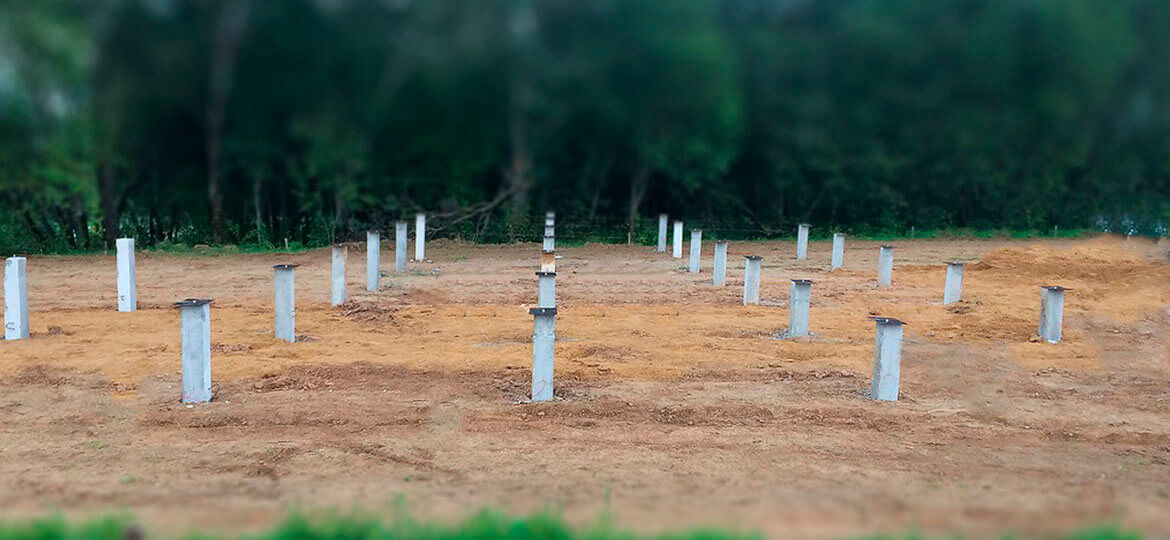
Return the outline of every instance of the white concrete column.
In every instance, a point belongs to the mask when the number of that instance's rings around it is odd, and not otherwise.
[[[556,268],[556,258],[555,251],[542,251],[540,269],[541,272],[555,272]]]
[[[12,257],[6,259],[4,281],[4,297],[5,301],[4,320],[5,340],[21,340],[30,338],[29,311],[27,284],[27,263],[25,257]]]
[[[791,288],[789,310],[790,319],[787,337],[792,338],[808,337],[810,335],[809,328],[809,319],[811,299],[811,288],[813,281],[805,279],[793,279]]]
[[[664,213],[659,215],[657,245],[657,253],[665,253],[667,241],[668,215]]]
[[[701,268],[702,229],[692,229],[691,234],[688,271],[690,273],[699,273]]]
[[[555,237],[555,226],[546,225],[544,228],[544,236],[549,237]]]
[[[674,258],[678,259],[682,258],[683,228],[684,225],[682,221],[676,220],[673,225],[672,256]]]
[[[426,226],[426,214],[421,212],[416,214],[415,219],[415,259],[418,261],[425,261]]]
[[[888,288],[892,286],[892,276],[894,261],[894,251],[892,246],[887,245],[879,247],[877,287],[882,288]]]
[[[538,308],[556,308],[556,272],[543,272],[535,272],[538,277]]]
[[[212,397],[211,382],[210,300],[200,299],[189,299],[175,304],[181,310],[181,351],[182,403],[201,403],[210,401]]]
[[[903,322],[893,318],[871,317],[876,323],[876,329],[873,376],[869,395],[872,399],[884,401],[897,401],[898,397],[900,378],[900,363],[903,335]]]
[[[807,260],[807,250],[810,225],[808,224],[800,224],[798,227],[798,231],[796,255],[798,260]]]
[[[404,274],[407,272],[408,252],[408,222],[401,220],[396,222],[395,229],[395,274]]]
[[[557,312],[556,308],[534,308],[529,311],[534,317],[532,386],[531,391],[533,402],[545,402],[554,400],[555,319]]]
[[[555,226],[555,218],[556,216],[555,211],[547,211],[545,217],[545,226],[550,227]]]
[[[555,236],[543,236],[542,251],[555,251]]]
[[[295,269],[297,265],[286,264],[275,266],[274,291],[275,338],[294,344],[296,340],[295,325]]]
[[[759,295],[761,266],[762,258],[758,256],[745,256],[744,292],[743,293],[743,305],[759,305]]]
[[[726,278],[726,267],[728,244],[728,240],[718,240],[715,244],[713,268],[713,285],[719,287],[725,286]]]
[[[845,235],[841,233],[837,233],[833,236],[831,259],[831,270],[841,269],[843,266],[845,239]]]
[[[118,312],[133,312],[137,310],[135,239],[131,238],[116,239],[116,279],[118,299]]]
[[[332,246],[331,299],[331,305],[335,307],[347,302],[347,289],[346,274],[347,246],[340,244],[336,244]]]
[[[960,301],[962,296],[963,282],[965,267],[963,262],[947,262],[946,280],[944,290],[944,297],[943,304],[948,305],[956,303]]]
[[[1058,286],[1044,286],[1042,297],[1042,306],[1040,332],[1040,337],[1049,343],[1055,344],[1061,342],[1062,338],[1064,295],[1066,288]]]
[[[374,230],[367,233],[367,291],[375,292],[379,290],[380,272],[380,234]]]

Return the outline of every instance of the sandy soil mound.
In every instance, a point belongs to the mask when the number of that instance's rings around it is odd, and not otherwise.
[[[1148,269],[1155,260],[1151,253],[1153,245],[1136,241],[1129,243],[1110,237],[1102,237],[1075,244],[1070,247],[1057,247],[1046,245],[1034,245],[1023,247],[1000,248],[989,252],[970,268],[977,270],[1016,270],[1035,275],[1058,275],[1066,278],[1097,279],[1111,279],[1124,277],[1135,271]]]
[[[1000,298],[998,306],[1014,313],[1004,313],[1005,320],[1014,319],[1018,323],[1033,318],[1031,310],[1019,310],[1018,306],[1032,306],[1039,302],[1039,292],[1033,288],[1042,285],[1060,285],[1072,290],[1066,296],[1066,311],[1070,314],[1101,316],[1111,320],[1130,323],[1159,312],[1170,302],[1170,264],[1165,257],[1165,245],[1142,239],[1127,240],[1112,235],[1064,245],[1040,244],[1007,247],[991,250],[970,266],[972,280],[982,282],[981,286]],[[1018,287],[1026,283],[1033,287]]]

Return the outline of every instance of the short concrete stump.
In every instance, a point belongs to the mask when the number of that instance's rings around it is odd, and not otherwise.
[[[870,317],[876,324],[876,330],[873,374],[869,397],[881,401],[897,401],[899,392],[900,376],[900,364],[904,323],[898,319],[885,317]]]
[[[174,304],[181,311],[181,353],[182,403],[202,403],[212,400],[211,381],[210,306],[212,299],[187,299]]]
[[[531,401],[536,402],[545,402],[554,400],[555,321],[557,312],[557,308],[532,308],[529,313],[534,316],[533,350],[533,364],[531,394]]]

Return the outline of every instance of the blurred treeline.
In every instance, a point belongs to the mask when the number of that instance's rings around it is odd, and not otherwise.
[[[788,235],[797,221],[856,231],[949,227],[1043,229],[1094,226],[1157,234],[1170,216],[1170,4],[1165,0],[0,0],[0,249],[7,251],[90,249],[132,234],[142,243],[327,243],[426,209],[437,234],[491,241],[535,238],[544,210],[557,209],[560,223],[622,240],[652,237],[659,211],[720,228],[724,236]]]

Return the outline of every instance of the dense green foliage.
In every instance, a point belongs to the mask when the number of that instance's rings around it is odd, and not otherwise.
[[[495,242],[537,237],[536,216],[556,208],[562,237],[647,241],[660,211],[735,237],[789,234],[797,221],[860,232],[957,227],[1041,230],[1084,227],[1162,235],[1170,218],[1170,2],[1155,0],[131,0],[0,0],[0,252],[91,249],[132,234],[144,245],[211,243],[281,244],[286,238],[309,246],[356,237],[366,227],[383,227],[420,209],[431,211],[434,233]]]
[[[312,519],[295,515],[269,531],[240,537],[239,540],[640,540],[760,540],[760,535],[707,529],[656,535],[638,534],[618,529],[606,519],[582,529],[569,526],[558,515],[546,513],[523,518],[514,518],[498,513],[485,511],[459,523],[424,522],[404,515],[390,521],[368,515],[351,515]],[[69,523],[59,517],[25,522],[0,522],[0,540],[141,540],[149,537],[127,519],[107,518],[77,524]],[[1141,534],[1111,526],[1088,529],[1059,537],[1063,540],[1141,540]],[[213,540],[220,537],[204,534],[189,535],[190,540]],[[866,540],[895,540],[896,537],[875,536]],[[906,540],[924,540],[921,536],[909,535]]]

